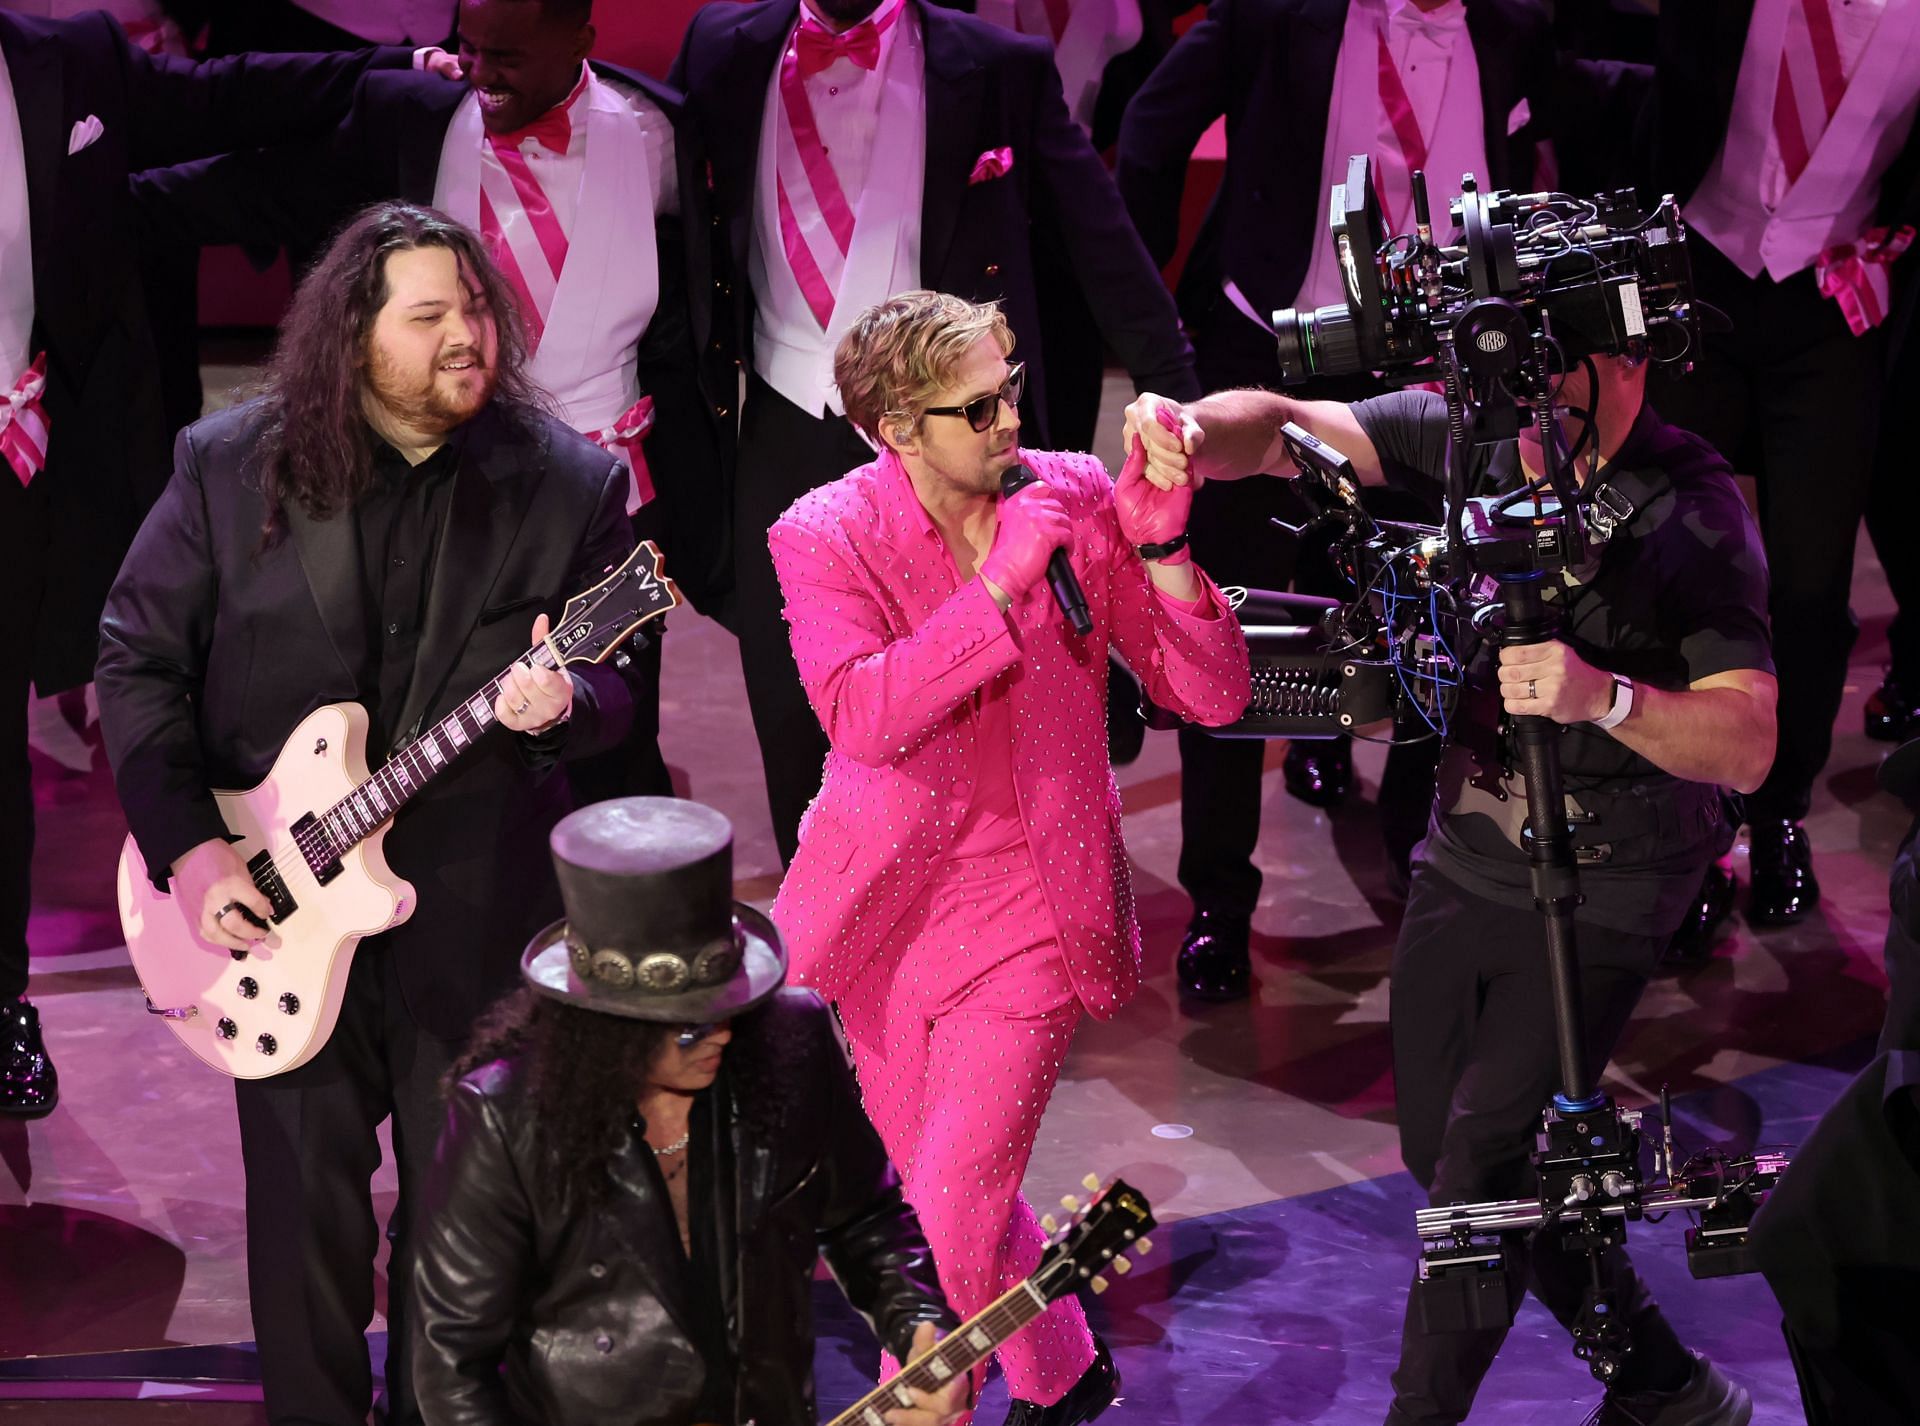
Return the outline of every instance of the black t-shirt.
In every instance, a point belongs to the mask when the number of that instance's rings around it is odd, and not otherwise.
[[[1722,458],[1704,442],[1667,424],[1644,405],[1625,441],[1595,478],[1634,489],[1636,509],[1590,566],[1547,579],[1542,596],[1563,615],[1560,636],[1585,662],[1652,687],[1679,691],[1702,678],[1738,669],[1772,670],[1767,613],[1767,567],[1757,528]],[[1581,919],[1623,930],[1671,934],[1723,831],[1717,791],[1673,777],[1601,729],[1580,723],[1565,728],[1559,745],[1569,801],[1577,814],[1576,844],[1583,849]],[[1454,718],[1454,739],[1443,755],[1425,861],[1466,888],[1503,904],[1532,905],[1528,865],[1520,838],[1526,802],[1517,763],[1496,731],[1500,713],[1493,648],[1468,653],[1469,683]],[[1351,408],[1378,453],[1390,484],[1430,495],[1438,512],[1447,441],[1446,403],[1433,393],[1407,391],[1371,398]],[[1516,444],[1467,451],[1469,490],[1483,495],[1513,490],[1525,483]]]

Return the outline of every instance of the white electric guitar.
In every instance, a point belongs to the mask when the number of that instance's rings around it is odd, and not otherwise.
[[[241,953],[201,938],[197,912],[155,888],[132,836],[124,844],[118,871],[118,903],[131,958],[151,1011],[205,1064],[237,1078],[262,1078],[294,1069],[316,1055],[333,1032],[358,941],[407,921],[416,905],[414,888],[391,871],[382,852],[386,827],[407,802],[493,727],[503,672],[369,775],[365,755],[368,714],[356,703],[329,704],[314,710],[293,730],[267,779],[249,791],[212,793],[243,861],[273,909],[268,936]],[[661,573],[661,551],[645,542],[596,586],[569,601],[555,627],[521,660],[549,669],[604,661],[639,627],[683,602],[675,584]]]

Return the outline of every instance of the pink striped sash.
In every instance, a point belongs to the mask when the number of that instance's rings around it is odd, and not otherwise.
[[[1407,204],[1411,203],[1411,175],[1417,170],[1424,170],[1427,164],[1428,148],[1412,104],[1393,60],[1385,29],[1378,32],[1377,72],[1380,103],[1397,140],[1397,151],[1382,153],[1377,182],[1380,200],[1390,228],[1395,229],[1395,210],[1389,198],[1389,191],[1405,192]],[[1398,174],[1393,190],[1389,190],[1387,172],[1390,167]]]
[[[42,351],[0,400],[0,456],[13,470],[23,487],[30,485],[33,478],[44,467],[49,440],[49,425],[41,398],[45,389],[46,354]]]
[[[821,40],[829,32],[809,15],[804,16],[782,55],[778,82],[786,129],[777,141],[792,141],[814,206],[824,223],[825,234],[803,227],[783,178],[776,180],[782,246],[807,305],[824,332],[832,317],[837,279],[852,245],[855,218],[821,137],[805,85],[806,73],[833,60],[827,54],[842,54],[869,71],[877,62],[879,39],[899,17],[898,5],[836,37]],[[802,60],[803,44],[815,53],[810,65]]]
[[[565,154],[571,144],[574,127],[570,113],[585,91],[589,75],[583,65],[581,78],[567,99],[526,128],[511,134],[487,135],[487,148],[483,154],[480,223],[481,239],[518,297],[533,349],[538,348],[568,252],[569,239],[521,148],[529,137],[556,154]],[[487,160],[495,160],[509,183],[498,202],[488,191]],[[510,195],[511,205],[503,215],[500,207]]]
[[[1828,0],[1792,0],[1774,97],[1773,126],[1781,158],[1790,184],[1800,177],[1845,94],[1847,83]]]

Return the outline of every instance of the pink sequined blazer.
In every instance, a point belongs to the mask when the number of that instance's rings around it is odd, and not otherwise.
[[[1098,1019],[1112,1016],[1138,988],[1140,953],[1118,791],[1108,760],[1105,710],[1108,644],[1118,647],[1155,702],[1205,724],[1225,724],[1240,715],[1250,696],[1246,641],[1209,581],[1197,614],[1160,598],[1117,523],[1110,475],[1092,455],[1022,452],[1035,474],[1058,493],[1076,523],[1073,559],[1095,625],[1088,637],[1070,632],[1043,581],[1004,616],[978,578],[961,585],[904,469],[892,453],[798,499],[772,528],[770,540],[800,675],[831,744],[822,789],[801,823],[798,851],[772,909],[790,950],[794,979],[837,998],[867,972],[954,838],[972,797],[976,752],[971,695],[1003,670],[1017,669],[1011,688],[1016,792],[1033,855],[1080,1001]]]

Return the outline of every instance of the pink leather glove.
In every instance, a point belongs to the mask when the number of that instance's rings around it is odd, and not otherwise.
[[[1056,494],[1045,483],[1036,482],[999,501],[997,528],[992,546],[979,567],[979,573],[1013,600],[1017,600],[1044,577],[1048,561],[1056,548],[1073,549],[1072,523]]]
[[[1115,485],[1116,512],[1124,538],[1134,546],[1161,544],[1174,539],[1187,529],[1196,481],[1163,490],[1146,477],[1146,456],[1143,442],[1136,436]],[[1178,433],[1178,418],[1162,407],[1157,414],[1163,425]],[[1185,549],[1167,558],[1166,563],[1183,563],[1192,557]]]

